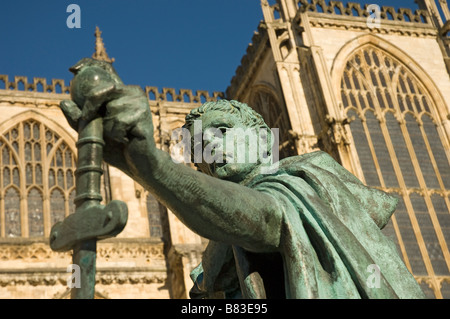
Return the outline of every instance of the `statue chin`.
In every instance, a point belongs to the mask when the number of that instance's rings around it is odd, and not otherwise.
[[[255,163],[217,163],[212,164],[215,166],[214,175],[215,176],[220,179],[233,181],[237,182],[244,179],[247,174],[251,172],[255,168],[259,165]]]

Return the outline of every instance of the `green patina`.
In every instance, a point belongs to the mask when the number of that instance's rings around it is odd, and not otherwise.
[[[192,298],[211,298],[219,296],[232,298],[424,298],[423,293],[397,253],[395,247],[381,232],[395,210],[396,200],[386,193],[365,186],[327,154],[320,152],[287,158],[277,163],[277,169],[268,174],[267,166],[271,163],[198,163],[200,172],[173,161],[168,154],[158,149],[153,138],[153,124],[147,98],[140,88],[124,85],[109,64],[101,64],[99,73],[107,73],[103,79],[91,78],[71,95],[76,100],[61,102],[61,107],[71,126],[78,131],[80,123],[101,119],[105,145],[103,149],[105,160],[120,169],[145,187],[163,204],[176,214],[181,221],[198,234],[210,239],[201,263],[192,273],[194,284],[190,294]],[[186,127],[192,131],[191,121],[202,119],[202,129],[215,128],[242,128],[266,126],[261,117],[245,104],[235,101],[209,102],[188,114]],[[80,62],[90,68],[96,67],[95,60],[85,59]],[[258,145],[246,145],[249,152]],[[380,273],[372,273],[373,266]]]

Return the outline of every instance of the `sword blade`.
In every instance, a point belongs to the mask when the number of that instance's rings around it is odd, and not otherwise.
[[[93,299],[95,291],[96,258],[96,239],[84,241],[77,245],[73,250],[73,254],[72,258],[73,264],[80,266],[80,288],[74,287],[71,290],[71,299]]]

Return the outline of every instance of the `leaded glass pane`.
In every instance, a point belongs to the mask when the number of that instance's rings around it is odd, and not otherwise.
[[[66,149],[65,153],[64,151],[65,159],[65,166],[67,167],[71,167],[72,165],[72,152],[68,149]]]
[[[351,106],[357,108],[358,106],[358,105],[355,98],[353,93],[350,93],[349,95],[351,103]]]
[[[378,74],[380,81],[381,87],[387,87],[387,83],[384,75],[382,71],[379,71]]]
[[[352,77],[354,86],[356,90],[360,90],[361,88],[359,84],[358,77],[357,79],[356,72],[353,72]]]
[[[63,166],[62,153],[60,149],[59,148],[56,152],[55,156],[56,160],[56,166],[61,167]]]
[[[30,125],[29,123],[25,123],[23,124],[23,128],[24,136],[25,140],[27,140],[31,138],[31,130]]]
[[[8,148],[6,147],[4,147],[2,153],[2,164],[5,165],[9,165],[10,163],[10,152]]]
[[[381,90],[377,90],[377,99],[379,104],[382,109],[385,109],[386,107],[385,103],[384,102],[383,95]]]
[[[445,200],[442,196],[435,194],[434,193],[431,197],[432,203],[441,229],[445,239],[448,244],[450,244],[450,212],[449,207],[447,207]]]
[[[33,184],[33,171],[32,164],[28,163],[26,166],[26,184],[29,185]]]
[[[375,152],[377,157],[379,166],[386,186],[391,187],[398,187],[398,182],[396,176],[386,144],[383,134],[380,127],[379,121],[375,117],[375,115],[371,112],[366,112],[366,121],[367,125]]]
[[[385,116],[387,126],[397,159],[402,172],[403,179],[407,187],[419,187],[419,185],[408,150],[399,124],[392,113],[388,112]]]
[[[64,188],[64,175],[62,169],[59,169],[57,173],[57,182],[58,186],[61,186],[59,187]]]
[[[66,178],[67,188],[71,188],[74,184],[74,178],[72,170],[70,170],[70,169],[66,171]]]
[[[159,204],[155,197],[154,196],[150,194],[148,194],[146,200],[148,217],[149,221],[150,235],[152,237],[162,237],[162,233],[161,216]]]
[[[34,146],[34,160],[37,161],[41,161],[41,148],[39,143],[35,143]]]
[[[422,97],[422,102],[425,108],[425,111],[430,112],[430,109],[428,104],[427,97],[425,96]]]
[[[345,71],[344,75],[345,87],[347,89],[351,89],[352,87],[350,82],[350,78],[347,71],[346,73]]]
[[[55,174],[55,173],[53,169],[50,169],[48,175],[48,181],[49,187],[51,187],[55,185],[55,179],[56,181]]]
[[[13,149],[16,151],[17,154],[19,151],[19,147],[17,142],[15,140],[12,144]]]
[[[441,284],[441,292],[444,300],[445,299],[450,299],[450,282],[446,281],[443,281]]]
[[[372,84],[374,87],[378,87],[378,83],[374,70],[372,70],[374,69],[370,70],[370,75],[372,82]]]
[[[50,200],[51,220],[51,224],[54,225],[55,223],[63,220],[65,216],[65,203],[63,194],[60,190],[56,189],[51,193]]]
[[[348,117],[352,117],[354,116],[357,120],[351,122],[350,125],[351,131],[354,138],[355,145],[360,162],[363,172],[366,184],[373,186],[381,186],[375,166],[366,135],[361,121],[355,111],[351,110],[347,114]]]
[[[424,141],[420,128],[417,122],[411,114],[406,114],[405,116],[406,126],[408,130],[409,135],[413,145],[416,157],[421,169],[427,187],[432,188],[439,188],[439,184],[436,177],[428,152],[427,148]]]
[[[414,111],[414,109],[412,105],[411,98],[410,96],[406,96],[405,100],[407,105],[408,110],[413,111]]]
[[[4,198],[5,206],[5,231],[6,237],[21,237],[21,223],[20,204],[20,200],[19,191],[11,187],[5,192],[5,200]]]
[[[46,129],[45,137],[47,142],[53,142],[53,135],[51,131],[47,130]]]
[[[39,125],[38,123],[34,123],[33,128],[33,137],[35,140],[39,140],[40,138],[40,130]]]
[[[372,52],[372,57],[374,62],[377,67],[380,67],[380,62],[377,55],[375,51]]]
[[[393,102],[391,98],[391,96],[389,92],[389,91],[386,90],[385,94],[387,101],[388,105],[388,109],[389,108],[393,109],[394,107]]]
[[[437,238],[436,233],[429,214],[428,209],[424,200],[423,197],[417,194],[413,193],[410,197],[415,213],[429,256],[432,263],[433,269],[436,275],[448,275],[450,274],[446,265],[442,251],[442,249]]]
[[[412,225],[404,202],[402,198],[398,203],[395,213],[396,218],[398,223],[401,236],[412,270],[415,275],[428,275],[422,258],[413,227]]]
[[[367,100],[370,108],[373,109],[375,108],[375,105],[372,98],[372,94],[368,93],[367,95],[366,93]]]
[[[423,128],[425,132],[437,166],[442,180],[446,189],[450,189],[450,167],[449,160],[446,155],[445,151],[435,125],[430,117],[426,115],[422,116]]]
[[[372,63],[369,55],[367,51],[364,51],[364,56],[367,64],[369,67]]]
[[[19,172],[18,168],[14,168],[13,171],[13,176],[12,174],[13,180],[13,184],[17,186],[20,186],[20,183]]]
[[[426,297],[426,299],[435,299],[435,295],[433,291],[430,287],[430,285],[426,282],[421,282],[420,285],[421,289],[424,293]]]
[[[402,93],[407,93],[406,85],[405,84],[404,80],[402,76],[399,77],[399,82]]]
[[[28,217],[29,235],[31,237],[38,237],[44,235],[43,218],[43,201],[41,192],[35,188],[34,188],[29,191],[27,198]]]
[[[403,99],[400,94],[399,96],[398,94],[397,98],[399,107],[401,112],[404,112],[405,110],[405,106],[403,100]]]
[[[69,195],[69,214],[71,214],[75,212],[76,207],[74,201],[76,194],[75,190],[72,190]]]
[[[32,158],[31,143],[27,142],[26,144],[25,142],[25,160],[28,161],[32,161]]]
[[[42,169],[40,165],[38,163],[35,168],[35,183],[39,185],[42,185]]]
[[[420,104],[419,97],[415,96],[414,97],[414,105],[415,105],[418,112],[421,112],[422,110],[422,106]]]
[[[413,83],[409,77],[407,77],[407,80],[409,88],[411,93],[415,94],[416,92],[415,88],[413,84]]]
[[[14,140],[18,138],[18,130],[15,128],[11,130],[11,136],[13,140],[14,138]]]
[[[3,170],[3,187],[5,187],[9,185],[11,181],[10,172],[9,168],[7,167],[6,166]]]

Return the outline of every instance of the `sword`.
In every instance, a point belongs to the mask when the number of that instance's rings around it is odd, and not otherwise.
[[[75,172],[76,185],[75,212],[67,217],[61,222],[57,223],[52,227],[50,235],[50,247],[55,251],[64,251],[73,250],[72,262],[80,267],[80,287],[72,287],[71,294],[71,299],[93,299],[95,291],[96,257],[97,240],[113,237],[120,233],[127,224],[128,212],[125,202],[114,200],[105,206],[100,204],[102,197],[100,191],[101,183],[103,152],[104,144],[102,118],[98,117],[90,121],[79,120],[78,129],[79,136],[76,144],[78,151],[77,168]],[[86,67],[83,77],[83,69],[77,71],[71,86],[72,99],[76,101],[78,96],[72,92],[79,88],[81,83],[83,89],[88,84],[95,86],[99,78],[95,76],[96,72],[102,74],[102,69],[91,67]],[[91,64],[95,64],[95,60],[89,60]],[[83,104],[78,101],[78,105]]]

